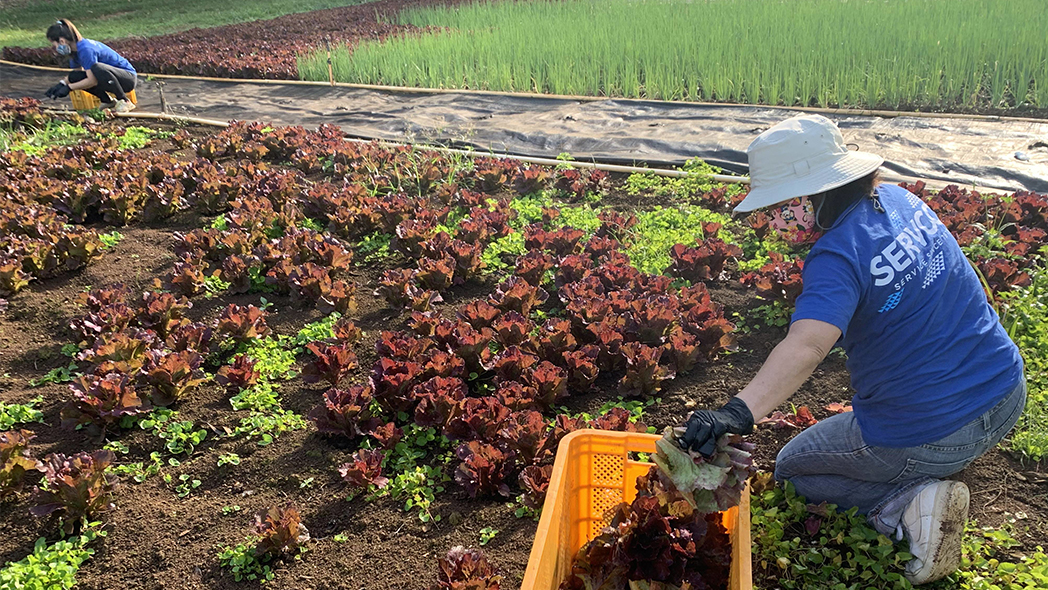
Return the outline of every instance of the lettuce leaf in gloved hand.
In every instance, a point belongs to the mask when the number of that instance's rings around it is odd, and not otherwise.
[[[729,434],[721,436],[712,455],[708,459],[696,451],[687,451],[681,448],[676,441],[683,433],[683,429],[667,427],[662,438],[656,444],[657,451],[652,457],[664,476],[668,478],[697,511],[707,513],[723,511],[738,504],[747,479],[756,472],[752,458],[753,444],[744,442],[741,436]]]

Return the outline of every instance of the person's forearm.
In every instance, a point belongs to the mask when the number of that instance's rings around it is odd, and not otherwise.
[[[814,371],[825,355],[814,348],[798,345],[787,337],[775,347],[757,374],[745,388],[737,394],[748,406],[755,421],[763,418],[792,395]]]
[[[97,84],[97,81],[92,78],[86,79],[73,83],[69,83],[67,77],[66,80],[67,84],[71,90],[81,90],[93,87]]]
[[[97,85],[98,82],[92,71],[88,70],[84,70],[86,73],[86,77],[82,80],[73,83],[69,83],[68,75],[65,80],[71,91],[72,90],[81,90],[91,88]]]

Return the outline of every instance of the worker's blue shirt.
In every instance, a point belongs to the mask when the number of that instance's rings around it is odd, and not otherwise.
[[[818,319],[839,327],[855,394],[852,403],[864,440],[872,446],[897,447],[917,446],[943,438],[989,410],[1017,385],[1022,376],[1022,358],[987,300],[980,281],[951,234],[925,202],[898,186],[883,184],[876,189],[885,213],[876,211],[871,199],[864,199],[813,245],[803,267],[803,288],[791,320]]]
[[[129,61],[105,44],[100,42],[88,39],[83,39],[76,44],[76,54],[70,58],[70,68],[80,68],[88,71],[96,62],[137,73]]]

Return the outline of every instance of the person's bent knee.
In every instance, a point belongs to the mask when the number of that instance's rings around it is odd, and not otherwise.
[[[773,472],[773,476],[776,481],[783,482],[797,475],[787,467],[790,454],[782,452],[786,449],[785,448],[780,450],[777,455]]]
[[[803,455],[819,449],[819,445],[814,436],[816,434],[813,428],[796,436],[780,449],[775,458],[774,478],[781,482],[790,479],[795,476],[804,474],[803,459],[799,465],[796,460],[798,455]]]

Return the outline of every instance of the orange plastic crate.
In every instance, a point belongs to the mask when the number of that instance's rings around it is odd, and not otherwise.
[[[583,545],[598,534],[609,522],[605,515],[620,502],[630,502],[636,497],[636,478],[647,473],[652,464],[635,460],[635,453],[653,453],[660,435],[589,430],[580,430],[567,435],[560,443],[551,480],[521,590],[556,590],[569,573],[574,556]],[[749,491],[747,486],[742,495],[740,505],[723,513],[723,522],[730,535],[732,546],[732,560],[729,590],[752,590]]]
[[[96,109],[101,106],[101,101],[94,95],[82,90],[72,90],[69,94],[74,110],[87,110]],[[134,90],[126,93],[129,100],[133,103],[137,105],[137,97]]]

